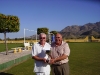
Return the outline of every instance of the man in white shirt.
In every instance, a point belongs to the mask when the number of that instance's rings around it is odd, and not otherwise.
[[[34,65],[34,71],[36,74],[37,75],[50,75],[50,66],[46,61],[48,57],[47,53],[46,55],[46,50],[50,50],[50,44],[46,42],[46,34],[44,33],[40,33],[39,37],[40,41],[40,42],[34,44],[32,48],[32,58],[35,60]]]

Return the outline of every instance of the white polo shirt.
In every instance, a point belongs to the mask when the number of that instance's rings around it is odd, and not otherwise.
[[[42,58],[46,58],[47,60],[48,56],[45,52],[47,51],[45,50],[50,50],[51,47],[49,43],[45,43],[44,47],[42,46],[38,43],[37,43],[33,45],[32,50],[32,56],[35,56],[36,55]],[[35,60],[34,65],[34,72],[43,72],[50,73],[50,65],[42,61],[39,61]]]

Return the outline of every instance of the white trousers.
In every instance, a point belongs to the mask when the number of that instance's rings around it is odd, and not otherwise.
[[[42,72],[38,73],[40,72],[36,72],[36,75],[51,75],[48,73]]]

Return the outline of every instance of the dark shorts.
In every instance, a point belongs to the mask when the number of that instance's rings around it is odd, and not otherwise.
[[[52,71],[51,70],[52,75],[69,75],[69,67],[68,63],[64,63],[66,64],[58,65],[51,65],[51,69]]]

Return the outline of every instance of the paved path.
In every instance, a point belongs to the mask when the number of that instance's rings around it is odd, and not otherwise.
[[[23,50],[22,52],[18,53],[13,53],[13,51],[9,51],[9,53],[10,54],[6,55],[6,52],[0,52],[0,64],[7,62],[11,60],[13,60],[20,57],[30,54],[31,54],[31,50]]]

